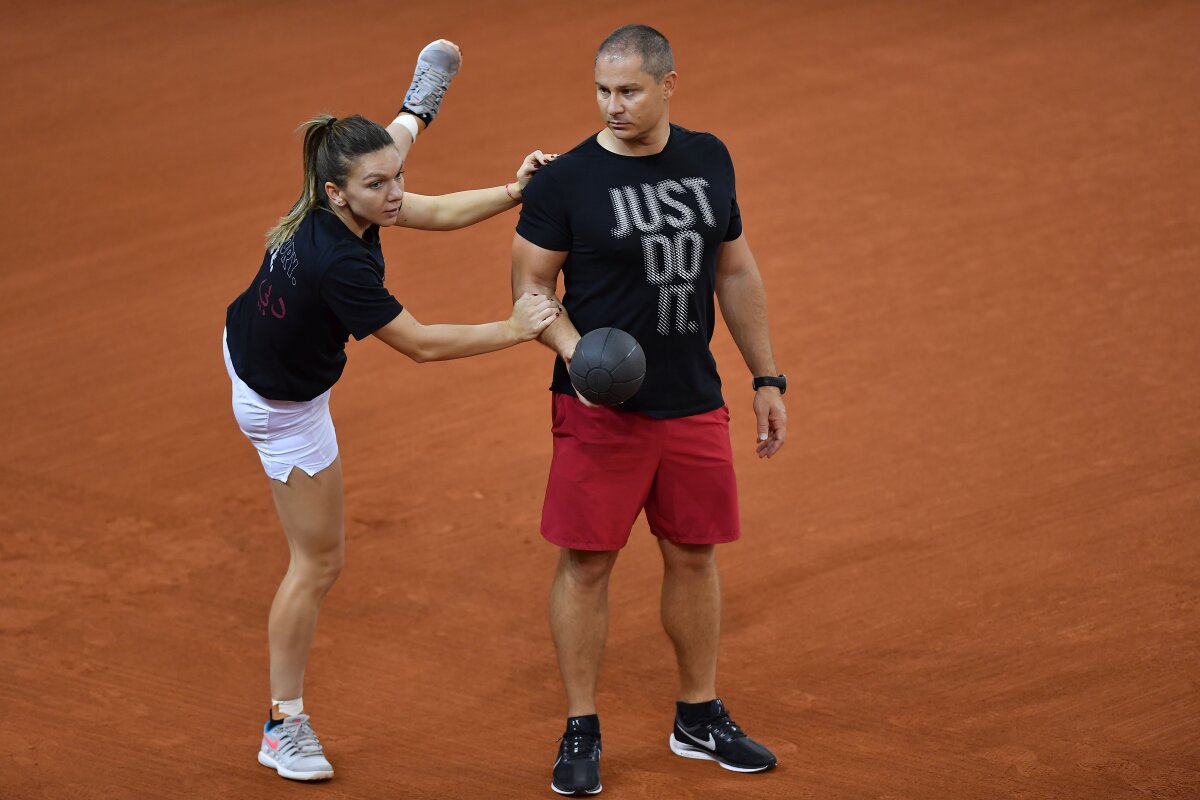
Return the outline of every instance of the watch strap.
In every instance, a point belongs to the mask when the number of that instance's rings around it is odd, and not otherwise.
[[[754,377],[752,381],[752,387],[756,392],[759,388],[766,387],[773,387],[779,389],[781,394],[786,393],[787,384],[786,375],[782,374],[776,376],[764,376]]]

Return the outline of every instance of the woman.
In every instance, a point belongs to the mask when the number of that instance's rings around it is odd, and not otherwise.
[[[302,684],[320,604],[342,569],[344,546],[342,469],[329,408],[330,391],[346,364],[345,345],[350,335],[360,340],[371,334],[417,362],[443,360],[495,351],[536,337],[560,312],[553,298],[528,294],[518,299],[508,320],[477,325],[423,325],[384,288],[379,228],[398,226],[440,231],[464,227],[516,206],[529,179],[550,158],[537,151],[523,161],[514,184],[435,197],[404,194],[402,153],[411,143],[399,128],[415,133],[420,127],[405,119],[388,130],[357,115],[339,120],[323,114],[303,124],[304,187],[298,202],[270,233],[263,262],[251,285],[228,308],[224,354],[233,389],[233,406],[238,425],[258,450],[292,556],[272,605],[269,619],[271,710],[257,758],[290,780],[318,780],[332,777],[333,771],[303,709]],[[426,123],[433,117],[413,113]]]

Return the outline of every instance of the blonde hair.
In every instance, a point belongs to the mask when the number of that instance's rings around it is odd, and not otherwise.
[[[328,181],[343,188],[356,159],[395,144],[389,133],[380,125],[359,115],[339,119],[327,114],[320,114],[304,122],[297,128],[297,132],[303,132],[303,159],[304,179],[301,194],[290,210],[267,234],[267,250],[274,250],[294,236],[305,216],[315,208],[324,208],[331,211],[324,187]]]

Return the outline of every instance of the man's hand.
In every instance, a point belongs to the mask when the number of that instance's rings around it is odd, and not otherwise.
[[[772,387],[763,387],[756,391],[753,405],[757,421],[757,442],[756,451],[759,458],[770,458],[784,445],[786,431],[786,408],[779,389]]]
[[[573,340],[566,347],[558,351],[569,371],[571,361],[578,343],[582,337],[576,331],[573,336]],[[591,402],[577,391],[574,392],[576,398],[579,402],[587,407],[594,408],[599,407],[598,404]]]

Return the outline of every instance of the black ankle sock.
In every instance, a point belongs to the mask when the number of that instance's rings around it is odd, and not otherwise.
[[[682,722],[690,725],[710,719],[720,713],[718,702],[715,698],[714,700],[698,703],[685,703],[680,701],[676,702],[677,715]]]
[[[283,720],[277,720],[273,718],[271,710],[269,710],[268,715],[268,721],[266,730],[271,730],[278,726],[282,724]]]
[[[600,733],[600,726],[597,713],[583,716],[569,717],[567,721],[566,733],[586,733],[599,737]]]

